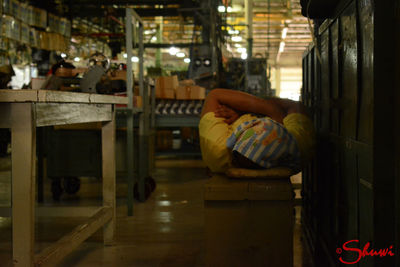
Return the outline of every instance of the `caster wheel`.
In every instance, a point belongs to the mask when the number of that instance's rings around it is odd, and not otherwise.
[[[81,183],[79,178],[75,177],[65,177],[63,183],[64,189],[67,194],[74,194],[78,192],[80,188]]]
[[[58,201],[60,200],[60,198],[63,193],[63,189],[61,183],[61,178],[50,178],[52,179],[51,186],[51,190],[53,198],[53,200]]]
[[[145,183],[148,183],[150,185],[151,191],[151,192],[155,192],[154,191],[156,188],[156,184],[155,180],[151,177],[150,176],[145,178]]]
[[[144,199],[143,201],[146,201],[149,197],[152,191],[151,190],[151,186],[150,184],[145,182],[144,187]],[[139,187],[137,181],[134,185],[134,199],[136,199],[138,201],[142,202],[139,196]]]

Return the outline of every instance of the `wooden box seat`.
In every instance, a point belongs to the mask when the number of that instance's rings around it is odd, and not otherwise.
[[[214,175],[206,184],[204,190],[205,213],[206,251],[206,266],[264,266],[285,267],[293,265],[293,228],[294,224],[293,199],[293,191],[289,176],[293,174],[289,169],[277,168],[265,170],[231,169],[225,175],[221,174]]]

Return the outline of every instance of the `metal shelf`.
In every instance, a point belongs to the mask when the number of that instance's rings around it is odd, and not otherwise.
[[[197,129],[200,119],[200,117],[192,115],[157,115],[155,118],[155,128],[162,128],[185,127],[196,127]],[[117,128],[123,128],[127,127],[126,121],[126,117],[129,111],[130,110],[117,110],[116,117],[116,122]],[[134,127],[139,127],[139,123],[136,118],[134,121]],[[136,116],[140,111],[132,113]]]
[[[157,115],[156,118],[156,128],[177,127],[198,127],[199,121],[200,121],[200,117],[199,116],[191,115]]]

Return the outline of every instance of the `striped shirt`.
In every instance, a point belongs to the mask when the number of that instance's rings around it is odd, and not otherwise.
[[[269,118],[265,117],[266,118],[259,118],[244,122],[236,128],[227,140],[226,146],[233,151],[236,151],[245,157],[264,168],[281,167],[288,167],[294,170],[300,170],[301,166],[301,154],[296,140],[294,137],[284,126]]]

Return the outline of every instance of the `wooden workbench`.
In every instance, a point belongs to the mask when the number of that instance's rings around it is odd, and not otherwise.
[[[0,90],[0,128],[11,128],[12,166],[12,220],[13,262],[14,266],[37,266],[55,263],[70,252],[81,243],[103,226],[104,232],[104,244],[112,244],[114,239],[116,223],[115,182],[115,124],[114,104],[127,104],[128,101],[126,97],[93,94],[38,90]],[[34,255],[35,202],[36,162],[36,127],[58,125],[102,121],[102,156],[103,190],[103,206],[98,208],[92,217],[85,223],[77,227],[70,233],[51,246],[41,251],[38,255]],[[71,211],[82,214],[81,207]]]

